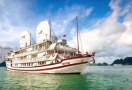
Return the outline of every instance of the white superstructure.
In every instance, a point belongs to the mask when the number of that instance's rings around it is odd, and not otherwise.
[[[36,73],[81,73],[82,71],[86,66],[88,62],[94,61],[94,57],[93,59],[95,53],[93,52],[90,56],[88,53],[84,54],[79,53],[77,55],[78,49],[70,47],[67,45],[67,41],[64,39],[59,40],[55,42],[55,41],[51,39],[51,29],[50,22],[46,20],[46,21],[41,22],[37,27],[36,34],[36,44],[31,44],[31,37],[29,32],[27,31],[21,33],[20,38],[20,48],[16,50],[9,52],[6,56],[7,60],[6,61],[6,65],[8,70],[15,71],[27,72]]]

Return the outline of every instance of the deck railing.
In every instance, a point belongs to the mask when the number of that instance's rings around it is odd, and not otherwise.
[[[23,59],[19,60],[21,59],[13,60],[12,59],[12,63],[24,63],[37,61],[42,61],[47,58],[42,57],[44,58],[40,57],[36,57],[38,58],[27,59]]]
[[[14,57],[18,57],[27,55],[35,53],[42,51],[43,51],[48,48],[41,48],[39,49],[30,51],[18,54],[14,55]],[[48,45],[48,47],[49,47],[49,46]]]

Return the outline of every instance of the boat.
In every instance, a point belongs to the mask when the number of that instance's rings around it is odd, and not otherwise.
[[[20,48],[9,52],[9,53],[6,54],[6,64],[7,70],[14,71],[24,72],[33,73],[49,73],[68,74],[79,74],[84,70],[88,63],[93,62],[95,61],[94,57],[95,53],[94,51],[91,55],[87,52],[84,54],[83,55],[79,49],[78,30],[78,21],[76,16],[77,26],[77,36],[78,48],[72,47],[71,48],[68,44],[67,46],[67,41],[65,38],[59,39],[55,38],[57,37],[51,38],[53,37],[51,34],[51,25],[50,21],[46,20],[39,23],[36,30],[36,43],[32,44],[31,43],[31,34],[29,31],[25,31],[21,33],[19,39],[20,39],[19,44],[20,42]],[[66,37],[66,33],[62,36]]]
[[[114,66],[122,66],[122,64],[114,64]]]

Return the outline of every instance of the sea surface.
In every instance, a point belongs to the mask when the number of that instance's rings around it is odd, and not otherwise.
[[[132,90],[132,66],[87,66],[84,70],[81,75],[75,74],[39,74],[27,73],[17,72],[7,71],[5,67],[0,67],[0,90]]]

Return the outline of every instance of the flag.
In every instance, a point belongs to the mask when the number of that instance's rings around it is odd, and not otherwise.
[[[37,34],[42,34],[43,30],[42,30]]]
[[[90,55],[94,56],[95,54],[95,52],[94,52]]]
[[[64,34],[63,37],[66,37],[66,34]]]

